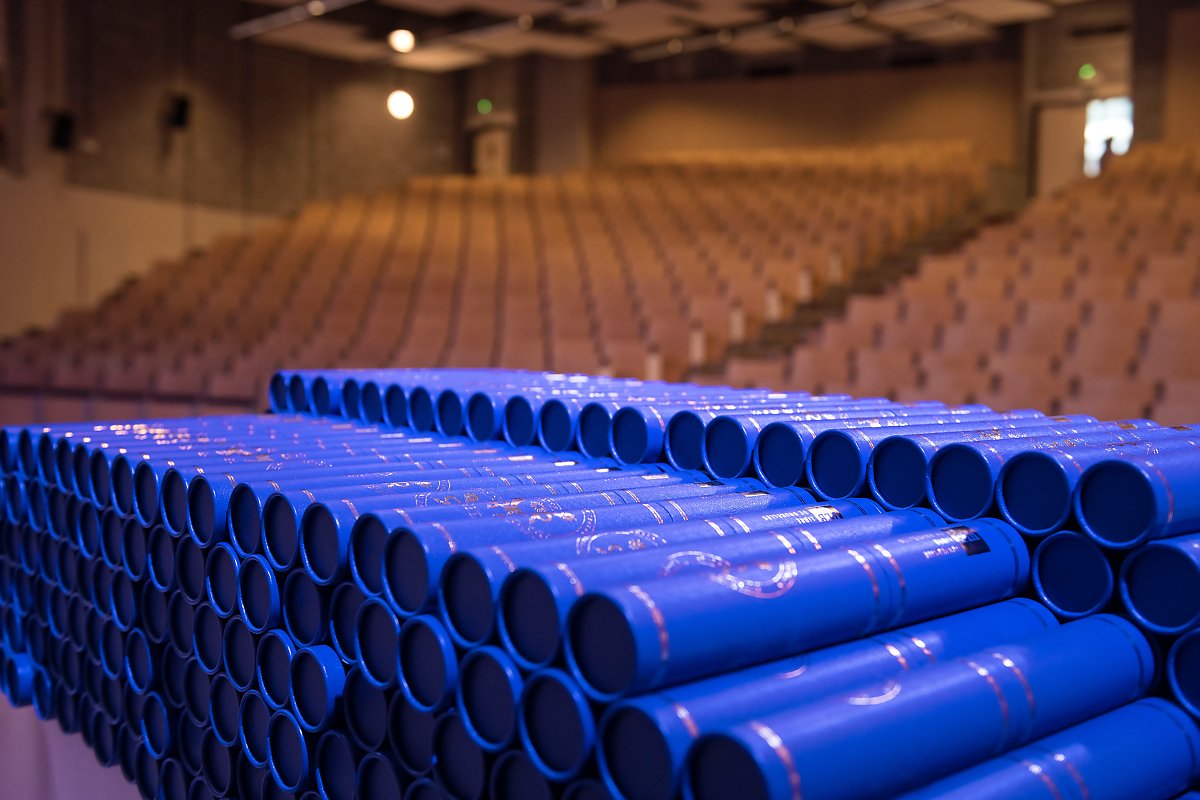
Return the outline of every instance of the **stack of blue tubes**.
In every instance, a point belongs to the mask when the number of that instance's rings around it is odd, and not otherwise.
[[[988,408],[524,372],[448,370],[280,372],[267,388],[272,414],[0,429],[5,519],[0,526],[0,686],[12,701],[83,736],[104,765],[119,765],[144,798],[550,798],[1077,797],[1174,798],[1200,774],[1200,633],[1200,524],[1200,430]]]

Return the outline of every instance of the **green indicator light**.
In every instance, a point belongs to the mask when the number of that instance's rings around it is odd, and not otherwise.
[[[1086,81],[1089,81],[1095,78],[1097,73],[1096,68],[1090,63],[1085,63],[1079,67],[1078,74],[1079,78]]]
[[[493,109],[493,104],[488,98],[482,98],[477,101],[476,106],[477,112],[482,115],[486,115],[491,113]]]

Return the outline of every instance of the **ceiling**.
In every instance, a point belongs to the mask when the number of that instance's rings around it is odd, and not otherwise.
[[[634,61],[647,61],[699,50],[719,49],[750,58],[786,54],[810,47],[849,51],[878,47],[896,41],[921,42],[936,46],[956,46],[994,39],[998,27],[1053,17],[1058,7],[1085,0],[879,0],[871,2],[844,0],[490,0],[248,0],[252,19],[234,31],[242,38],[336,58],[362,62],[388,62],[419,71],[446,72],[482,64],[491,59],[536,54],[580,59],[623,50]],[[396,54],[385,45],[386,32],[394,27],[406,27],[417,33],[417,47],[409,54]]]

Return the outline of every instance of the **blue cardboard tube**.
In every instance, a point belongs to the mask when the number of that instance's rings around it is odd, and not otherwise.
[[[240,699],[236,689],[226,675],[218,674],[212,678],[209,698],[210,708],[209,720],[211,728],[216,735],[217,741],[224,747],[232,748],[237,743],[240,725]]]
[[[319,416],[344,416],[342,404],[342,388],[345,382],[326,376],[317,376],[307,387],[307,397],[309,406],[313,413]]]
[[[325,644],[301,648],[293,655],[290,673],[290,696],[292,709],[298,722],[306,731],[314,733],[324,730],[332,724],[340,720],[343,694],[346,678],[345,669],[337,653]]]
[[[667,527],[643,546],[640,540],[644,532],[636,531],[623,543],[614,536],[596,540],[594,549],[558,554],[562,560],[550,561],[550,552],[526,557],[514,547],[504,554],[516,568],[504,581],[497,606],[501,641],[522,667],[531,670],[550,665],[560,653],[562,634],[570,610],[581,595],[591,589],[638,582],[698,569],[719,569],[723,563],[773,557],[794,552],[806,552],[858,539],[865,539],[939,526],[944,522],[929,511],[882,516],[870,501],[838,501],[827,505],[814,505],[796,511],[809,513],[766,514],[753,518],[739,517],[736,525],[716,536],[712,527],[702,530],[707,523],[683,523]],[[603,556],[619,554],[620,558],[612,561]]]
[[[168,758],[162,761],[160,769],[159,782],[159,795],[164,800],[186,800],[190,776],[186,774],[183,766],[178,759]]]
[[[1180,634],[1200,623],[1200,534],[1153,542],[1131,553],[1123,563],[1120,576],[1120,593],[1125,606],[1139,623],[1157,633],[1172,635]]]
[[[1200,454],[1200,438],[1177,438],[1169,433],[1172,429],[1146,431],[1147,440],[1139,442],[1123,442],[1109,446],[1085,446],[1021,453],[1009,459],[999,474],[996,489],[997,505],[1002,516],[1026,535],[1044,535],[1064,525],[1072,511],[1072,499],[1081,476],[1089,466],[1117,455],[1152,454],[1156,460],[1182,448],[1194,459]]]
[[[836,498],[853,496],[866,492],[869,464],[876,444],[894,434],[894,429],[878,428],[848,428],[839,430],[825,430],[816,436],[806,450],[805,473],[809,484],[821,497]],[[1017,412],[1001,414],[976,414],[939,419],[935,422],[919,419],[904,429],[906,434],[936,433],[947,430],[961,431],[964,439],[976,440],[982,435],[996,436],[1009,433],[1031,435],[1055,432],[1056,428],[1047,428],[1047,418],[1039,412]]]
[[[180,537],[175,544],[174,561],[174,571],[175,581],[182,596],[194,606],[207,599],[207,555],[190,537]],[[165,550],[162,555],[154,557],[166,560]]]
[[[435,426],[438,432],[449,437],[459,436],[465,434],[466,410],[469,399],[468,394],[450,388],[442,390],[437,397],[435,409]]]
[[[271,714],[271,710],[259,691],[252,690],[243,693],[239,706],[239,741],[246,756],[256,767],[267,767],[267,728]]]
[[[343,694],[343,712],[345,716],[346,729],[355,745],[365,752],[374,752],[386,746],[388,731],[388,697],[385,691],[366,679],[361,667],[356,665],[346,672]]]
[[[408,416],[410,425],[415,431],[430,432],[435,430],[437,420],[435,402],[431,388],[419,385],[412,387],[408,394],[409,412]]]
[[[578,430],[578,419],[583,403],[576,398],[556,397],[546,400],[538,412],[536,423],[538,443],[548,452],[553,453],[565,452],[576,447],[576,438]]]
[[[471,739],[457,712],[452,709],[444,712],[437,718],[433,733],[433,750],[435,754],[433,772],[438,782],[450,796],[459,800],[478,800],[484,796],[487,790],[487,780],[491,762],[491,756]]]
[[[403,800],[447,800],[447,796],[437,782],[429,778],[419,778],[411,783],[403,795]]]
[[[1028,577],[1028,553],[1018,534],[1004,522],[983,519],[971,525],[905,534],[826,551],[662,579],[589,593],[573,606],[567,625],[567,659],[573,673],[594,698],[606,700],[749,665],[1010,597],[1024,588]],[[723,632],[721,637],[710,636],[714,625]]]
[[[573,678],[561,670],[551,668],[533,673],[527,679],[521,701],[519,717],[519,729],[522,744],[537,769],[552,780],[565,781],[579,776],[589,761],[595,744],[595,715],[590,701]]]
[[[225,672],[238,692],[246,692],[256,683],[256,659],[258,643],[257,637],[240,617],[232,617],[226,622],[223,634],[223,644]]]
[[[172,651],[185,658],[191,656],[194,651],[194,608],[180,592],[172,593],[168,606],[169,629],[169,641]]]
[[[968,656],[805,705],[752,719],[722,733],[705,735],[691,748],[685,773],[685,797],[694,800],[728,797],[729,786],[739,786],[739,796],[752,799],[795,796],[802,785],[805,797],[891,796],[1138,699],[1153,681],[1154,660],[1151,648],[1134,626],[1120,618],[1100,615],[1070,623],[1018,643],[997,645]],[[871,753],[869,767],[862,766],[862,753]]]
[[[359,765],[363,758],[363,754],[347,737],[337,730],[326,730],[317,741],[314,756],[314,773],[317,790],[321,797],[330,800],[355,800],[355,795]]]
[[[173,743],[175,722],[169,708],[158,693],[150,692],[145,695],[142,710],[142,715],[140,732],[147,749],[154,759],[161,759],[169,753]]]
[[[609,456],[611,452],[611,428],[613,415],[620,409],[621,404],[615,401],[596,400],[585,404],[579,413],[576,437],[579,451],[589,457],[598,458]]]
[[[1140,700],[903,795],[903,800],[1001,800],[1014,797],[1050,797],[1100,800],[1104,798],[1171,798],[1186,789],[1200,772],[1197,754],[1200,749],[1200,735],[1194,722],[1173,705],[1156,697]]]
[[[285,581],[282,599],[284,625],[294,641],[301,646],[317,645],[327,638],[329,627],[329,599],[327,587],[319,586],[303,571],[293,571]]]
[[[1178,638],[1169,651],[1167,662],[1167,680],[1176,702],[1194,717],[1200,718],[1200,631],[1192,631]]]
[[[216,673],[221,667],[223,656],[223,640],[224,622],[208,603],[203,603],[196,607],[193,619],[193,650],[198,664],[210,675]]]
[[[456,549],[465,546],[479,548],[522,541],[574,536],[587,533],[660,525],[701,517],[804,505],[812,501],[812,495],[802,490],[774,490],[769,492],[755,491],[707,497],[686,497],[675,501],[619,505],[490,520],[467,520],[411,525],[398,528],[385,540],[383,551],[383,595],[399,614],[415,614],[432,605],[443,566]]]
[[[387,689],[395,684],[398,670],[400,622],[388,605],[378,598],[367,598],[360,607],[356,621],[356,648],[365,677],[380,688]]]
[[[126,634],[126,654],[124,674],[131,688],[137,693],[145,693],[153,686],[158,676],[158,665],[161,661],[161,655],[150,643],[143,632],[137,628]]]
[[[484,391],[476,391],[468,400],[465,426],[468,437],[477,442],[488,441],[503,437],[503,414],[504,402],[508,399],[495,397]]]
[[[184,662],[182,684],[179,688],[185,712],[190,720],[198,726],[208,726],[210,713],[209,698],[211,690],[211,676],[205,672],[198,662],[193,659]],[[169,681],[166,686],[172,685]]]
[[[256,669],[258,685],[264,700],[273,711],[286,708],[290,701],[289,690],[291,662],[297,647],[288,634],[278,629],[273,629],[266,632],[259,640]]]
[[[336,587],[330,597],[329,608],[329,639],[331,644],[345,662],[354,664],[359,658],[357,647],[357,616],[365,597],[360,588],[353,583],[345,582]]]
[[[866,684],[970,654],[989,645],[1023,639],[1057,626],[1054,616],[1036,602],[1022,599],[1001,602],[864,639],[671,688],[664,692],[646,694],[612,705],[601,722],[599,738],[600,772],[614,796],[628,800],[670,800],[679,790],[680,773],[689,747],[703,733],[714,733],[755,716],[797,706],[861,684]]]
[[[1061,531],[1046,538],[1040,542],[1032,558],[1031,573],[1034,587],[1040,600],[1062,618],[1075,619],[1101,611],[1112,598],[1115,586],[1113,570],[1107,555],[1095,542],[1075,532]]]
[[[1153,539],[1177,536],[1200,529],[1200,461],[1195,450],[1188,448],[1152,455],[1105,460],[1090,466],[1079,480],[1074,499],[1074,509],[1082,531],[1108,548],[1131,549]]]
[[[350,796],[359,800],[389,800],[400,797],[405,788],[405,782],[394,760],[384,753],[370,753],[364,757],[360,763],[356,776],[356,793]]]
[[[505,404],[503,414],[502,430],[504,438],[510,445],[518,447],[532,444],[536,437],[536,412],[529,398],[521,395],[512,395]]]
[[[239,558],[233,548],[225,542],[210,550],[205,567],[205,588],[207,598],[213,610],[222,618],[228,618],[237,611]]]
[[[438,712],[453,701],[458,675],[458,660],[452,639],[438,619],[429,615],[417,615],[405,621],[399,633],[398,650],[399,667],[397,677],[402,691],[410,702],[419,709]]]
[[[1139,427],[1135,421],[1067,435],[1035,436],[1030,438],[949,444],[941,448],[929,460],[926,490],[931,505],[950,521],[960,521],[987,514],[992,507],[1001,471],[1008,460],[1021,454],[1037,450],[1137,442],[1157,436],[1165,436],[1164,429]]]
[[[517,709],[525,681],[520,671],[504,651],[494,646],[482,646],[469,651],[460,662],[458,683],[455,691],[457,707],[469,735],[485,750],[498,753],[512,742],[517,729]]]
[[[537,769],[529,755],[521,750],[508,750],[498,758],[493,766],[489,784],[491,796],[495,800],[557,800],[560,795],[559,787],[553,784]]]
[[[281,789],[294,792],[302,790],[311,778],[310,742],[307,735],[293,716],[287,711],[276,711],[269,720],[267,732],[267,745],[268,765],[271,774]]]
[[[417,777],[427,774],[432,768],[434,758],[433,747],[433,735],[436,719],[436,714],[415,708],[405,697],[402,692],[393,692],[388,707],[388,741],[401,766],[410,776]]]
[[[234,794],[239,797],[249,797],[259,799],[263,797],[265,784],[277,789],[268,768],[255,766],[243,752],[237,752],[235,764],[235,781]]]
[[[260,634],[278,625],[282,615],[281,597],[275,573],[265,559],[258,555],[251,555],[240,562],[238,573],[238,607],[242,618],[252,633]]]

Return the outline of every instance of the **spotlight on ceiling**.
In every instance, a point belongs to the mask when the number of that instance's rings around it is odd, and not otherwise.
[[[410,118],[414,112],[415,106],[414,100],[411,94],[403,90],[395,90],[388,95],[387,102],[387,111],[394,119],[403,120]]]
[[[416,40],[412,31],[405,29],[392,30],[388,37],[388,45],[395,51],[399,53],[411,53],[415,47]]]

